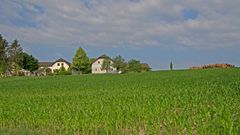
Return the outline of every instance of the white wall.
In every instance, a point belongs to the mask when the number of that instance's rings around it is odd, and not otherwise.
[[[95,74],[101,74],[108,73],[106,72],[108,71],[104,70],[101,69],[103,62],[105,59],[101,58],[99,59],[97,59],[92,65],[92,73]],[[110,67],[112,68],[112,72],[116,72],[116,68]],[[112,60],[111,63],[113,63]]]
[[[51,67],[49,67],[52,71],[53,73],[55,69],[56,71],[58,68],[58,70],[63,66],[67,71],[69,67],[69,65],[67,63],[63,62],[58,62],[54,63]]]

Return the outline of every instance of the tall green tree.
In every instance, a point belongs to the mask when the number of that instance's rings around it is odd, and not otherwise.
[[[23,69],[31,71],[31,72],[38,69],[38,60],[31,55],[28,54],[24,52],[23,55],[23,64],[22,65]]]
[[[89,73],[91,71],[90,66],[90,61],[85,51],[80,47],[81,48],[78,48],[72,62],[72,69],[76,71],[78,71],[84,74]]]
[[[122,57],[122,56],[119,55],[114,58],[113,59],[113,67],[115,67],[119,73],[120,70],[121,72],[125,72],[126,70],[127,63],[125,61]]]
[[[0,35],[0,74],[1,76],[4,72],[5,74],[5,72],[7,68],[7,54],[8,42],[3,38],[1,34]]]
[[[14,76],[15,75],[19,75],[19,70],[21,69],[23,60],[23,50],[21,46],[18,42],[19,41],[15,40],[13,42],[8,49],[8,53],[9,57],[8,61],[8,65],[10,69]]]
[[[129,61],[128,64],[128,69],[127,67],[128,71],[129,72],[141,72],[141,65],[140,61],[133,59]]]
[[[95,63],[96,58],[90,58],[89,61],[90,59],[90,63],[91,65],[94,61]]]
[[[170,65],[170,70],[173,70],[173,64],[171,60],[169,67]]]
[[[102,64],[101,67],[102,70],[106,70],[108,73],[111,69],[111,65],[112,67],[111,61],[109,59],[105,59]]]

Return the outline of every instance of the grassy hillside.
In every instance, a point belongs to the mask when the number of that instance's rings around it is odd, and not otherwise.
[[[79,133],[86,134],[180,134],[235,134],[239,133],[240,127],[240,69],[234,69],[193,70],[179,71],[169,71],[153,72],[137,74],[109,75],[62,76],[33,78],[10,78],[0,79],[0,129],[0,133],[17,134],[75,134]]]

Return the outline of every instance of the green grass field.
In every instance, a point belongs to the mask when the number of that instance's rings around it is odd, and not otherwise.
[[[0,79],[0,134],[91,134],[156,134],[227,134],[231,135],[240,133],[240,68],[233,69],[192,70],[174,71],[164,71],[134,74],[112,75],[95,75],[73,76],[61,76],[33,78],[8,78]]]

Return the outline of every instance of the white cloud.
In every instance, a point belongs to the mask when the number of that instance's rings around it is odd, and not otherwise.
[[[196,1],[188,0],[183,1],[173,0],[143,0],[137,1],[123,0],[119,1],[115,0],[92,0],[87,4],[79,0],[44,0],[40,1],[36,0],[24,0],[20,2],[14,2],[14,0],[3,0],[0,5],[1,11],[0,18],[4,19],[6,23],[0,22],[0,32],[8,37],[21,39],[25,43],[31,44],[38,43],[65,47],[80,44],[103,47],[119,47],[128,45],[132,47],[137,47],[153,45],[156,46],[170,46],[174,45],[197,48],[219,48],[239,45],[240,41],[240,21],[239,17],[240,11],[238,7],[240,4],[239,0],[228,0],[230,1],[216,0],[209,1],[201,0]],[[196,20],[184,20],[181,12],[185,9],[193,9],[200,13]],[[23,27],[15,24],[25,23],[31,20],[35,25],[31,27]],[[25,12],[30,15],[25,16],[21,16],[20,12]],[[22,20],[19,22],[11,22],[15,20]],[[43,10],[43,13],[39,12],[39,10]],[[24,18],[26,20],[21,22]]]

